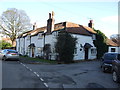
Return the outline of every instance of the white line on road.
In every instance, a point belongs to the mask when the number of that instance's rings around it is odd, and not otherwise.
[[[39,76],[39,74],[35,74],[37,75],[38,78]]]
[[[22,65],[25,66],[25,64]]]
[[[41,81],[45,81],[41,78],[40,79]]]
[[[49,86],[45,83],[43,84],[47,87]]]
[[[28,67],[24,64],[18,61],[19,63],[28,69],[32,72],[38,77],[40,77],[39,73],[38,75],[37,72],[33,72],[33,70]],[[42,83],[47,87],[48,89],[48,87],[47,83]],[[43,82],[45,81],[41,78],[38,78]]]
[[[28,69],[29,69],[27,66],[25,67]]]
[[[31,71],[32,71],[32,69],[28,69]]]
[[[34,72],[32,73],[36,74],[38,73]]]

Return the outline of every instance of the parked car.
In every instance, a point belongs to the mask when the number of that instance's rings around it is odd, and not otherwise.
[[[112,70],[113,81],[118,82],[120,83],[120,54],[118,54],[117,59],[113,61],[113,72]]]
[[[116,60],[118,55],[118,53],[105,53],[102,58],[101,61],[101,67],[103,72],[112,72],[112,64],[113,60]]]
[[[19,55],[17,51],[16,50],[8,49],[3,49],[5,50],[1,50],[0,53],[0,59],[4,60],[4,61],[8,59],[13,60],[19,60]]]

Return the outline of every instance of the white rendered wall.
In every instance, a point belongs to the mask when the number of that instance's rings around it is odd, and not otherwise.
[[[109,45],[108,52],[111,52],[111,48],[115,48],[115,52],[120,53],[120,47],[116,47],[110,46]]]
[[[91,55],[91,48],[95,48],[93,42],[93,41],[91,36],[87,36],[83,35],[72,34],[73,36],[77,38],[76,49],[77,47],[77,52],[74,56],[74,60],[83,60],[85,57],[84,58],[85,54],[84,48],[80,46],[80,43],[83,47],[85,45],[85,43],[88,43],[92,45],[94,47],[89,48],[89,52],[88,59],[92,59],[96,58],[96,55]],[[31,39],[31,43],[34,43],[35,47],[35,54],[34,52],[35,56],[38,56],[39,54],[37,48],[40,47],[41,48],[42,47],[43,49],[44,45],[43,46],[44,42],[44,37],[40,38],[39,39],[37,34],[36,36],[32,36]],[[28,51],[28,47],[30,44],[30,38],[29,41],[26,35],[25,40],[25,45],[24,42],[24,38],[20,38],[20,54],[23,54],[24,52],[23,51],[25,50],[25,55]],[[45,44],[50,44],[51,46],[51,51],[54,47],[54,45],[56,41],[56,36],[54,35],[54,31],[52,34],[48,35],[45,36]],[[17,41],[17,52],[19,49],[19,39],[15,40]],[[30,56],[31,56],[31,50],[30,53],[27,54]],[[79,50],[82,49],[81,51]]]
[[[76,46],[77,50],[77,54],[75,54],[74,59],[75,60],[81,60],[85,58],[85,54],[84,47],[83,49],[80,45],[81,43],[83,47],[84,46],[86,42],[87,43],[91,44],[95,49],[92,38],[91,36],[87,36],[83,35],[72,34],[73,36],[77,38],[77,42]],[[92,59],[96,58],[96,55],[92,56],[91,53],[91,48],[89,48],[89,49],[88,53],[89,51],[88,55],[88,59]],[[79,50],[82,49],[82,51]]]

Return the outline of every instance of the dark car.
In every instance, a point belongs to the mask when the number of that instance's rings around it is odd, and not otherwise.
[[[113,60],[116,60],[118,55],[118,53],[105,53],[102,58],[101,67],[103,72],[112,72],[112,64]]]
[[[120,54],[118,54],[117,59],[113,61],[113,73],[112,71],[113,75],[112,73],[113,79],[113,81],[118,82],[120,83]]]

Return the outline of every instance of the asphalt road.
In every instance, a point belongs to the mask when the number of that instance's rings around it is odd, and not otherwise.
[[[23,63],[16,61],[3,61],[2,64],[2,87],[5,88],[119,88],[120,86],[120,84],[113,82],[111,73],[103,73],[100,68],[100,63],[99,61],[95,61],[83,62],[71,64],[59,64],[55,65],[43,64],[31,64]]]
[[[3,61],[2,64],[2,88],[46,88],[44,84],[34,73],[30,71],[18,62],[16,61]]]
[[[0,59],[0,90],[2,89],[2,61]]]

